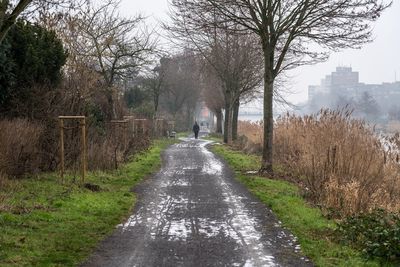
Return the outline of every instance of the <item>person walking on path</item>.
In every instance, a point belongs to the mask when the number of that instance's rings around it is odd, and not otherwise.
[[[193,127],[193,131],[195,135],[195,139],[198,139],[198,135],[200,128],[196,120],[195,123]]]

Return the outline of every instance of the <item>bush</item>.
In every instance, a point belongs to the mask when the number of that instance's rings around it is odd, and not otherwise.
[[[48,86],[49,90],[53,89],[60,83],[62,76],[61,68],[65,64],[67,57],[67,53],[63,47],[62,41],[57,37],[56,33],[36,24],[32,24],[28,21],[20,20],[11,28],[4,41],[6,43],[0,45],[0,63],[7,65],[0,67],[0,112],[8,114],[22,116],[27,114],[18,113],[19,106],[24,105],[32,106],[31,100],[38,96],[33,89],[37,86]]]
[[[331,210],[337,211],[343,215],[349,215],[381,208],[391,211],[398,211],[400,207],[400,179],[400,166],[397,161],[398,151],[394,150],[388,151],[373,129],[363,121],[351,117],[351,112],[343,110],[339,111],[323,110],[316,114],[302,117],[291,115],[283,116],[277,120],[274,137],[275,149],[274,153],[276,159],[290,168],[300,179],[307,189],[314,201]]]
[[[130,156],[147,149],[150,145],[150,140],[149,135],[137,134],[134,137],[132,132],[121,130],[115,132],[108,128],[105,135],[101,136],[94,134],[90,137],[88,148],[88,159],[89,169],[94,170],[103,170],[112,169],[117,167],[128,160]]]
[[[43,133],[43,128],[41,124],[33,123],[25,119],[15,119],[13,120],[4,120],[0,121],[0,172],[11,177],[19,177],[28,172],[32,173],[38,171],[41,165],[40,146],[40,139]]]
[[[0,182],[3,177],[14,177],[19,178],[26,174],[37,173],[43,171],[53,171],[57,169],[59,165],[59,131],[57,119],[50,119],[44,124],[40,124],[38,121],[32,122],[25,119],[0,120]],[[112,127],[100,127],[94,122],[89,121],[87,130],[88,160],[88,170],[109,170],[128,160],[130,156],[146,149],[150,146],[149,125],[143,125],[145,130],[139,127],[136,133],[126,128],[118,128],[114,130]],[[81,163],[81,131],[76,121],[65,121],[64,144],[65,168],[72,170],[78,170]]]
[[[379,258],[385,261],[394,261],[400,263],[400,216],[394,213],[390,213],[378,208],[378,210],[365,214],[361,214],[347,218],[346,220],[339,224],[338,233],[342,241],[357,248],[362,250],[369,258]]]
[[[302,117],[288,114],[277,119],[275,123],[274,138],[274,159],[276,163],[285,166],[293,175],[293,179],[301,185],[309,198],[315,203],[329,211],[335,211],[336,216],[345,216],[380,208],[395,212],[400,211],[400,166],[399,162],[400,152],[400,136],[396,135],[385,140],[377,135],[370,126],[363,121],[352,118],[350,111],[321,110],[319,113]],[[251,142],[262,144],[262,123],[240,122],[239,133],[245,134]],[[255,146],[250,143],[247,147]]]
[[[246,121],[238,121],[238,133],[240,137],[238,138],[238,142],[242,149],[247,153],[256,154],[262,154],[263,132],[263,122],[261,121],[256,122]]]

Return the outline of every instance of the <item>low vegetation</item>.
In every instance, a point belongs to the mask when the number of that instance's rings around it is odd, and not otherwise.
[[[25,119],[17,119],[13,120],[0,120],[0,174],[12,176],[20,176],[26,173],[32,173],[36,171],[41,164],[41,158],[39,154],[40,148],[40,139],[43,133],[43,128],[38,124],[34,124]]]
[[[301,117],[288,114],[277,119],[274,136],[274,149],[276,177],[281,177],[292,182],[300,187],[303,195],[308,201],[321,210],[326,217],[337,219],[340,227],[337,233],[340,241],[362,251],[369,258],[377,258],[383,261],[395,262],[399,260],[400,242],[399,227],[400,221],[398,216],[400,211],[400,166],[399,162],[400,152],[400,144],[399,133],[388,137],[378,136],[370,126],[363,121],[352,118],[350,112],[341,111],[322,110],[318,113]],[[256,152],[262,143],[262,123],[240,122],[239,133],[245,136],[241,140],[240,148],[248,152]]]
[[[341,223],[337,231],[341,241],[356,247],[364,252],[367,257],[374,258],[379,258],[385,261],[396,261],[400,265],[400,217],[398,214],[392,213],[382,210],[376,210],[370,213],[351,216]]]
[[[334,216],[346,216],[363,212],[368,212],[378,208],[397,213],[400,209],[400,183],[399,144],[398,135],[386,140],[380,139],[364,121],[351,118],[350,112],[340,111],[323,110],[317,114],[301,117],[288,114],[277,119],[274,137],[275,146],[274,154],[277,164],[283,166],[290,171],[294,180],[308,193],[308,198],[328,212],[332,211]],[[243,145],[244,149],[260,145],[262,141],[262,127],[261,123],[244,122],[239,129],[239,132],[247,137],[247,142]]]
[[[15,178],[20,178],[28,174],[35,174],[42,172],[54,171],[59,165],[60,158],[59,131],[57,120],[49,120],[54,125],[48,125],[39,122],[26,119],[5,119],[0,121],[0,172],[4,177]],[[135,135],[130,129],[119,129],[115,126],[110,125],[96,126],[89,118],[87,143],[88,149],[88,168],[91,170],[106,170],[115,169],[118,165],[127,161],[129,157],[149,147],[150,143],[150,139],[147,128],[145,134],[140,127]],[[66,122],[66,128],[64,132],[65,162],[67,168],[77,170],[79,167],[81,156],[81,131],[78,122]]]
[[[129,213],[135,200],[135,196],[130,189],[145,177],[155,171],[160,165],[160,152],[173,141],[167,140],[163,141],[156,141],[148,151],[137,155],[128,163],[117,170],[112,172],[94,172],[89,174],[88,181],[93,185],[98,185],[97,190],[91,190],[78,186],[75,177],[69,174],[68,181],[65,185],[61,185],[56,174],[42,174],[38,176],[15,180],[0,180],[0,266],[7,266],[11,265],[20,266],[75,266],[84,260],[91,252],[95,248],[96,244],[112,231]]]
[[[255,195],[264,203],[269,206],[282,222],[284,226],[288,228],[297,236],[303,252],[318,266],[396,266],[387,262],[380,262],[373,259],[367,259],[362,256],[362,252],[358,251],[340,243],[337,239],[336,235],[337,227],[335,221],[327,219],[319,209],[308,204],[302,196],[301,191],[296,185],[282,180],[276,180],[247,174],[248,171],[258,170],[261,157],[254,155],[245,155],[243,152],[234,150],[226,146],[219,145],[215,145],[212,150],[224,158],[235,171],[238,179]]]

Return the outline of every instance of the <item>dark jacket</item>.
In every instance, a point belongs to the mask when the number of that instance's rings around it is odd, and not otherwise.
[[[196,122],[193,127],[193,131],[195,132],[199,132],[200,128],[198,124]]]

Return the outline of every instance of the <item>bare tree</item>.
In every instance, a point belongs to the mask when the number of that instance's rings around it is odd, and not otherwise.
[[[154,113],[156,117],[158,115],[159,103],[160,98],[163,93],[165,93],[165,87],[166,71],[168,59],[164,57],[160,59],[160,64],[158,65],[150,71],[148,73],[145,78],[145,85],[146,89],[150,94],[152,98],[154,107]]]
[[[80,5],[83,0],[0,0],[0,43],[3,41],[8,32],[10,28],[22,14],[25,18],[29,17],[34,16],[40,17],[46,15],[51,9],[53,12],[58,9],[58,12],[65,12]]]
[[[227,22],[247,29],[258,35],[263,53],[264,67],[264,139],[262,163],[260,172],[273,174],[272,164],[273,134],[273,107],[274,85],[275,80],[280,73],[288,69],[304,64],[316,63],[327,59],[330,50],[359,47],[365,43],[371,41],[371,22],[376,20],[380,15],[391,3],[384,0],[248,0],[176,0],[174,5],[179,5],[185,14],[190,14],[187,20],[192,22],[192,26],[199,27],[198,21],[205,25],[213,25],[226,27]],[[190,10],[197,10],[195,12],[186,12]]]
[[[215,44],[211,46],[211,53],[207,58],[222,82],[224,91],[225,101],[224,142],[229,143],[237,137],[237,123],[240,100],[241,97],[254,91],[261,84],[262,78],[262,70],[260,50],[257,49],[257,42],[252,35],[244,34],[230,34],[230,32],[220,35]]]
[[[113,0],[107,0],[98,5],[94,5],[88,2],[80,8],[76,15],[65,17],[63,28],[58,27],[57,31],[63,31],[61,33],[68,48],[73,53],[69,60],[78,60],[86,62],[87,65],[95,69],[101,76],[105,85],[105,94],[108,100],[112,117],[116,117],[114,98],[117,93],[115,89],[126,80],[137,74],[139,70],[151,63],[151,55],[155,48],[156,44],[156,39],[152,38],[152,34],[146,28],[144,24],[145,17],[138,15],[132,18],[125,18],[120,16],[118,12],[118,7],[119,1]]]
[[[369,93],[364,91],[356,103],[356,111],[360,112],[361,113],[369,120],[376,120],[379,116],[381,113],[381,109],[375,98]]]
[[[214,69],[205,62],[202,71],[202,97],[206,105],[215,115],[217,119],[216,130],[217,133],[222,133],[222,121],[223,115],[222,111],[225,105],[223,87],[219,78],[215,73]]]
[[[194,113],[196,105],[200,98],[200,70],[198,60],[195,54],[189,51],[185,51],[181,54],[175,55],[169,59],[165,58],[163,64],[163,68],[165,71],[164,89],[165,93],[162,97],[162,105],[165,110],[172,115],[173,119],[175,120],[179,119],[177,114],[181,115],[183,121],[182,128],[187,129],[187,126],[193,122]]]
[[[218,17],[213,13],[208,14],[210,17],[204,18],[196,19],[198,10],[187,8],[186,2],[178,1],[172,3],[173,9],[170,15],[173,23],[166,26],[170,31],[173,37],[184,42],[192,45],[193,49],[203,56],[207,63],[213,70],[220,81],[223,89],[224,100],[225,104],[224,109],[225,114],[224,127],[224,142],[230,143],[236,135],[236,129],[238,113],[241,96],[252,91],[260,85],[262,80],[262,58],[261,49],[259,49],[258,41],[253,34],[239,25],[233,25],[227,22],[221,22],[221,27],[217,27]]]

